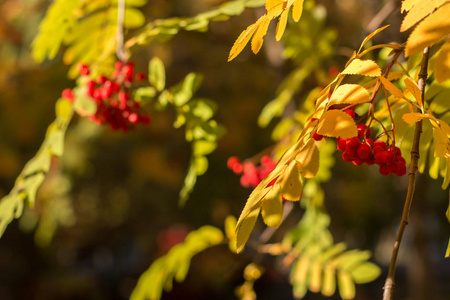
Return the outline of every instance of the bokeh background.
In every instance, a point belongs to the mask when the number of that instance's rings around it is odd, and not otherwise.
[[[166,64],[168,85],[174,84],[193,71],[204,74],[205,80],[197,95],[214,99],[219,105],[216,119],[228,129],[216,151],[209,156],[210,166],[207,174],[199,178],[195,190],[184,208],[178,207],[178,195],[189,163],[190,147],[185,141],[183,130],[173,128],[174,112],[169,110],[153,114],[153,124],[126,134],[99,127],[80,117],[75,118],[68,129],[64,158],[53,160],[52,169],[39,192],[35,208],[26,210],[22,218],[11,223],[0,241],[0,300],[102,299],[127,299],[141,273],[190,230],[209,224],[222,228],[225,217],[230,214],[238,216],[250,192],[239,185],[239,178],[226,168],[227,158],[234,155],[243,159],[251,157],[274,144],[270,137],[273,124],[263,129],[257,126],[258,115],[266,103],[274,98],[277,87],[292,66],[281,58],[282,47],[269,32],[261,54],[254,56],[247,48],[234,62],[226,63],[228,52],[240,32],[262,14],[262,10],[246,10],[242,15],[223,22],[213,22],[208,33],[182,32],[166,44],[154,44],[136,51],[133,56],[138,70],[145,71],[150,57],[159,55]],[[45,0],[2,0],[0,8],[0,197],[8,194],[24,164],[36,153],[54,116],[54,105],[63,89],[74,87],[74,82],[66,77],[68,69],[59,56],[38,66],[30,56],[30,44],[50,2]],[[324,185],[326,194],[325,205],[331,217],[331,228],[335,241],[344,241],[352,248],[369,249],[374,253],[373,260],[383,268],[383,275],[373,283],[357,287],[357,299],[380,299],[392,247],[401,214],[407,183],[406,178],[383,177],[370,167],[356,167],[336,159],[332,179]],[[448,204],[448,191],[441,191],[440,183],[420,175],[409,224],[402,246],[397,277],[396,299],[449,299],[450,262],[444,258],[450,228],[445,216]],[[404,42],[406,36],[399,33],[401,18],[399,1],[354,0],[316,1],[327,9],[327,25],[337,31],[336,56],[324,63],[324,68],[342,67],[349,55],[369,32],[381,25],[392,24],[376,42]],[[163,299],[236,299],[233,288],[242,283],[242,269],[252,258],[252,252],[234,256],[225,246],[212,248],[195,257],[186,281],[175,285],[172,293],[163,295]],[[147,20],[177,16],[192,16],[225,2],[221,0],[153,0],[143,7]],[[275,259],[267,257],[264,261],[266,272],[254,287],[260,299],[293,299],[287,270],[280,269]],[[303,214],[297,205],[282,230],[296,224]],[[305,299],[322,299],[320,295],[308,293]],[[266,227],[259,221],[255,230],[256,235]]]

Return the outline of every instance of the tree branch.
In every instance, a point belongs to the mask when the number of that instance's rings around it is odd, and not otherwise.
[[[412,201],[415,189],[416,175],[418,169],[419,151],[419,147],[422,130],[422,121],[416,122],[416,124],[412,149],[411,152],[411,163],[408,176],[409,176],[409,180],[408,189],[403,211],[402,218],[398,231],[396,240],[393,249],[388,275],[386,279],[384,287],[383,300],[392,300],[395,283],[394,279],[397,259],[398,254],[404,231],[409,221],[409,215]],[[429,46],[424,49],[418,84],[422,94],[422,99],[424,99],[424,93],[426,81],[428,75],[427,73],[429,53]]]

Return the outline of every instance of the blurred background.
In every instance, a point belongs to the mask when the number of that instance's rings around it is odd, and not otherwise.
[[[239,185],[239,178],[226,168],[226,160],[233,155],[243,159],[251,157],[272,145],[271,132],[275,122],[264,129],[258,127],[257,118],[265,104],[275,97],[276,89],[293,66],[291,61],[282,59],[283,45],[275,42],[274,34],[269,32],[261,53],[255,56],[246,48],[235,61],[227,63],[228,52],[241,31],[265,11],[248,9],[242,15],[223,22],[213,22],[208,33],[182,32],[164,45],[155,43],[134,52],[137,71],[146,71],[148,60],[155,55],[161,57],[166,65],[168,85],[174,85],[192,71],[204,74],[205,79],[197,95],[215,100],[219,107],[216,118],[227,130],[216,151],[209,156],[210,166],[207,175],[199,177],[196,187],[185,207],[178,208],[178,196],[189,162],[190,146],[185,140],[183,131],[173,127],[175,113],[169,110],[152,114],[152,124],[124,134],[98,126],[77,116],[67,130],[65,155],[62,159],[54,159],[50,173],[39,191],[35,209],[26,209],[23,218],[11,222],[0,241],[0,300],[101,299],[127,299],[141,273],[190,231],[206,224],[222,228],[226,215],[238,216],[250,192]],[[30,44],[51,0],[1,0],[0,5],[0,144],[0,197],[8,194],[25,163],[36,153],[54,116],[54,105],[64,88],[73,88],[74,82],[67,78],[68,66],[63,65],[61,55],[38,66],[30,56]],[[357,299],[380,299],[406,191],[407,178],[381,177],[376,170],[366,166],[356,167],[336,159],[332,179],[324,185],[326,209],[331,216],[331,229],[335,241],[348,243],[349,247],[373,251],[373,260],[383,268],[383,274],[373,283],[357,287]],[[440,181],[434,181],[425,175],[419,177],[409,225],[401,248],[395,299],[449,299],[450,263],[444,257],[449,235],[449,225],[444,214],[448,205],[448,191],[441,191]],[[405,42],[405,35],[399,35],[401,16],[398,1],[355,0],[317,1],[326,11],[326,25],[335,31],[334,50],[336,54],[323,62],[324,71],[334,66],[340,69],[367,34],[381,25],[392,24],[375,42]],[[238,256],[231,253],[226,246],[218,246],[195,257],[186,281],[175,285],[172,293],[164,294],[163,299],[236,299],[233,288],[242,283],[242,269],[252,258],[252,252]],[[226,1],[220,0],[153,0],[143,8],[147,20],[177,16],[194,16]],[[266,272],[254,287],[260,299],[293,299],[287,271],[279,268],[275,259],[268,257],[264,260]],[[297,205],[282,230],[295,225],[302,216],[302,210]],[[306,80],[304,89],[313,88],[316,80]],[[320,295],[308,293],[305,299],[323,299]],[[258,220],[255,236],[266,227]]]

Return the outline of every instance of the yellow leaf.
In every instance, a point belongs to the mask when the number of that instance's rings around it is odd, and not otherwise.
[[[395,81],[401,79],[404,75],[405,77],[405,73],[404,72],[396,71],[392,71],[394,72],[389,72],[387,79],[392,82],[393,81]]]
[[[418,25],[409,37],[406,45],[405,52],[405,56],[407,57],[416,53],[423,50],[427,46],[429,46],[437,42],[443,38],[450,33],[450,3],[449,3],[436,10],[433,14],[429,16]]]
[[[267,18],[270,20],[275,18],[279,16],[283,11],[284,5],[285,5],[285,1],[283,0],[268,0],[270,1],[266,1]],[[268,4],[269,2],[269,6]]]
[[[446,135],[442,129],[433,127],[433,134],[435,149],[435,157],[445,157],[448,152],[448,139]]]
[[[245,218],[239,222],[238,221],[236,232],[236,252],[238,253],[242,251],[244,246],[248,239],[253,229],[259,214],[261,208],[259,204],[258,206],[253,209]]]
[[[262,216],[264,221],[268,226],[277,228],[280,224],[282,220],[283,212],[283,205],[281,196],[280,191],[280,184],[275,184],[271,190],[267,193],[262,202],[261,211]]]
[[[423,109],[422,94],[417,84],[414,80],[409,77],[405,78],[404,82],[408,89],[412,94],[417,101],[421,109],[422,107]]]
[[[342,74],[353,75],[361,75],[373,77],[377,77],[381,75],[381,70],[379,66],[373,61],[371,60],[367,60],[353,59],[347,67],[340,73]]]
[[[434,11],[434,9],[444,4],[447,0],[431,0],[425,1],[421,0],[423,1],[418,1],[411,6],[409,11],[403,20],[400,30],[402,32],[406,31],[424,18]]]
[[[259,26],[260,22],[264,16],[263,16],[255,23],[249,26],[243,31],[235,42],[229,54],[228,61],[230,61],[236,57],[245,47],[256,30]]]
[[[365,103],[370,101],[370,95],[368,91],[363,87],[357,84],[345,84],[340,86],[335,90],[331,96],[328,106],[329,107],[335,104],[356,104]]]
[[[284,173],[278,181],[281,187],[281,193],[284,198],[289,201],[299,201],[302,195],[303,188],[301,174],[296,161],[291,161]]]
[[[390,26],[391,25],[387,25],[377,29],[368,35],[363,41],[358,51],[358,53],[360,52],[365,44],[377,34],[382,31],[386,28]]]
[[[418,2],[423,0],[403,0],[401,9],[401,13],[403,13],[404,11],[408,11]]]
[[[353,119],[347,114],[339,110],[331,110],[324,113],[318,125],[317,133],[325,136],[334,137],[348,138],[352,137],[357,136],[357,127]]]
[[[385,89],[387,90],[393,95],[398,98],[403,98],[404,96],[401,90],[400,90],[387,79],[383,76],[380,76],[379,78]]]
[[[287,8],[281,15],[279,18],[279,19],[276,30],[276,40],[279,41],[283,35],[286,27],[288,16],[289,11]]]
[[[300,20],[302,13],[303,8],[303,4],[304,0],[295,0],[294,4],[293,2],[292,14],[294,21],[297,22]]]
[[[450,127],[446,122],[442,120],[438,120],[440,126],[444,132],[447,136],[448,137],[450,137]]]
[[[424,119],[429,118],[429,116],[424,114],[418,113],[407,113],[403,115],[402,118],[405,122],[410,124],[413,123],[417,122]]]
[[[270,18],[265,18],[267,19],[263,20],[261,24],[256,31],[253,37],[251,44],[252,51],[256,54],[258,53],[263,43],[263,38],[266,34],[270,23]]]
[[[320,154],[317,146],[314,139],[309,139],[308,141],[301,150],[296,156],[295,159],[299,162],[299,166],[300,172],[305,178],[313,178],[317,173],[319,169],[320,161],[320,157],[319,159]]]
[[[343,300],[347,300],[354,299],[355,295],[355,284],[350,274],[350,273],[343,271],[339,271],[337,277],[340,296]]]
[[[435,75],[438,82],[439,83],[441,83],[446,80],[450,78],[450,40],[448,40],[444,43],[440,49],[435,66]]]
[[[322,265],[320,261],[317,260],[312,264],[310,273],[309,290],[316,293],[320,291],[322,284]]]

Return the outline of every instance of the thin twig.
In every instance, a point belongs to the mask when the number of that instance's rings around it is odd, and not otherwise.
[[[393,300],[393,292],[395,284],[394,278],[398,253],[404,231],[409,221],[409,215],[412,201],[415,189],[416,174],[418,169],[419,151],[420,138],[422,131],[422,121],[416,122],[416,124],[412,149],[411,152],[411,163],[409,171],[409,180],[408,189],[403,211],[402,218],[398,231],[396,240],[393,249],[388,275],[386,279],[384,287],[383,300]],[[422,99],[424,99],[424,91],[426,80],[428,75],[427,73],[429,53],[429,47],[425,47],[423,54],[421,69],[419,75],[418,85],[422,95]]]

